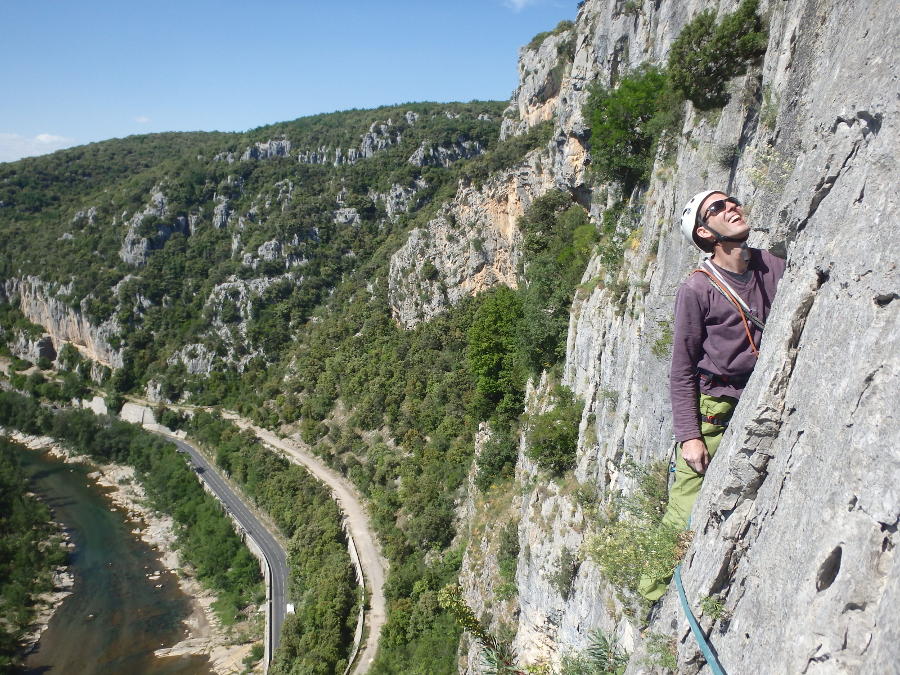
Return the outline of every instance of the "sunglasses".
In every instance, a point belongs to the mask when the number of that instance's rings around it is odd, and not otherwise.
[[[737,206],[741,206],[742,204],[740,200],[732,196],[730,196],[724,199],[720,199],[713,202],[709,205],[703,216],[703,222],[707,222],[709,218],[719,214],[725,210],[727,203],[731,203]]]

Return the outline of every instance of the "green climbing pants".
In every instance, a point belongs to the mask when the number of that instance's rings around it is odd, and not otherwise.
[[[682,530],[687,528],[691,511],[698,495],[705,476],[693,470],[682,457],[679,443],[675,471],[675,480],[669,491],[669,499],[667,509],[662,519],[662,526],[675,528]],[[737,400],[731,397],[717,397],[701,394],[699,404],[701,420],[701,434],[711,459],[714,456],[736,405]],[[638,589],[641,595],[651,601],[655,601],[666,592],[671,576],[663,579],[652,579],[646,576],[641,578]],[[719,424],[710,422],[707,418],[714,418]]]

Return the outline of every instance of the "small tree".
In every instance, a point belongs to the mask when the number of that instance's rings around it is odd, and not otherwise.
[[[620,181],[628,191],[648,174],[660,143],[666,132],[676,127],[680,118],[681,102],[672,89],[666,72],[656,67],[645,65],[623,78],[615,90],[597,86],[591,93],[587,106],[591,129],[592,166],[600,178],[611,181]]]
[[[560,475],[575,466],[579,425],[584,403],[577,401],[569,388],[555,387],[553,394],[555,406],[547,412],[536,416],[532,419],[528,436],[528,457],[555,475]]]
[[[700,109],[709,109],[723,106],[728,102],[727,79],[746,73],[748,65],[765,53],[769,36],[757,12],[758,0],[744,0],[736,11],[725,16],[719,24],[715,26],[715,13],[711,10],[704,11],[687,24],[673,43],[669,54],[668,67],[673,86],[680,91]]]

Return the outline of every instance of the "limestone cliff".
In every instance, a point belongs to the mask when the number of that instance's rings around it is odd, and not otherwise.
[[[675,214],[693,193],[708,185],[741,196],[749,206],[754,244],[786,255],[789,264],[767,328],[760,361],[711,471],[692,520],[696,538],[684,561],[684,578],[695,614],[703,597],[719,597],[731,621],[703,619],[728,672],[891,672],[900,659],[896,605],[900,591],[900,571],[894,555],[900,511],[900,463],[896,426],[900,274],[894,236],[898,150],[895,48],[900,33],[888,2],[790,0],[759,5],[769,24],[769,47],[761,66],[729,82],[730,101],[720,112],[700,113],[687,103],[674,162],[658,161],[647,188],[631,196],[631,238],[621,270],[613,274],[593,260],[583,278],[598,280],[573,303],[564,380],[585,402],[573,485],[547,479],[521,452],[517,471],[521,495],[515,645],[524,663],[559,662],[564,653],[582,650],[595,627],[615,636],[633,655],[628,672],[651,671],[638,629],[594,563],[579,550],[591,532],[583,507],[586,493],[601,502],[632,485],[619,469],[624,456],[643,463],[666,458],[671,448],[667,387],[669,329],[675,288],[699,260],[677,230]],[[681,27],[704,8],[731,12],[737,3],[588,1],[581,6],[572,35],[574,54],[549,114],[531,93],[537,64],[519,66],[524,76],[514,102],[524,123],[505,132],[521,132],[533,117],[555,119],[556,133],[541,163],[554,169],[549,182],[582,192],[587,136],[582,112],[588,82],[611,83],[642,62],[662,63]],[[681,673],[705,668],[671,591],[650,630],[676,639]],[[477,606],[495,591],[479,582],[483,568],[466,561],[462,577],[468,598]],[[407,324],[432,312],[438,303],[427,297],[397,314]],[[595,186],[590,209],[596,215],[605,208],[605,186]],[[528,398],[529,411],[542,410],[540,386]],[[540,66],[555,67],[556,54],[549,49]],[[540,50],[523,50],[524,63],[540,58]],[[423,259],[442,248],[417,245]],[[471,543],[490,551],[491,540]],[[478,668],[469,654],[463,668]]]
[[[17,302],[20,310],[30,321],[43,327],[52,343],[48,348],[45,343],[43,355],[50,357],[50,349],[55,355],[65,343],[70,343],[86,357],[107,367],[117,368],[122,366],[122,349],[112,345],[117,344],[120,327],[114,318],[95,326],[87,317],[84,307],[75,310],[61,300],[69,291],[65,288],[55,288],[35,277],[7,280],[1,294],[10,301]]]
[[[405,244],[392,256],[389,279],[389,297],[395,317],[407,327],[434,316],[467,295],[473,295],[499,283],[515,287],[517,270],[521,255],[521,237],[516,222],[533,199],[552,187],[551,176],[543,171],[537,155],[533,153],[520,167],[493,176],[481,187],[461,183],[454,200],[443,206],[439,215],[422,228],[413,229]]]

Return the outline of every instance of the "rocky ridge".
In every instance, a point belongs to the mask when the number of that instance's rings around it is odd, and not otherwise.
[[[533,199],[552,187],[552,177],[542,170],[537,154],[533,153],[518,168],[492,176],[482,187],[461,184],[454,199],[443,206],[440,213],[423,227],[412,230],[406,242],[391,258],[389,281],[389,299],[394,315],[401,324],[410,328],[420,321],[429,319],[464,297],[476,294],[499,283],[515,287],[518,267],[521,259],[521,235],[516,222]]]

